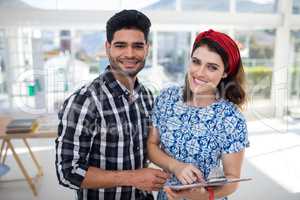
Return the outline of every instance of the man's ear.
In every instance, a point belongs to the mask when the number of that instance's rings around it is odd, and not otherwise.
[[[146,44],[145,49],[146,47],[146,54],[145,55],[147,56],[149,52],[151,47],[150,46],[149,40]]]
[[[111,47],[111,45],[107,40],[105,43],[105,48],[107,49]]]
[[[108,55],[108,52],[111,46],[111,45],[107,40],[105,43],[106,54]]]

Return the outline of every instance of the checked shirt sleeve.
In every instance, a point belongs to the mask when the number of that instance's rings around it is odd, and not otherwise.
[[[79,189],[88,168],[88,157],[95,133],[96,129],[96,119],[95,104],[88,91],[79,90],[80,91],[70,96],[65,102],[59,114],[58,136],[56,140],[56,171],[59,182],[62,185],[74,189]]]

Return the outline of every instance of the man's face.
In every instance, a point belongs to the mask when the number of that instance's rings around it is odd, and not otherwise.
[[[110,62],[112,69],[121,74],[133,78],[137,75],[139,71],[143,68],[145,64],[145,60],[147,55],[149,46],[145,39],[143,32],[135,29],[121,29],[121,30],[114,32],[112,43],[106,42],[105,47],[106,45],[106,52]]]

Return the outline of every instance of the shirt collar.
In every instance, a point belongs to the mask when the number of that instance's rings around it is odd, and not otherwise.
[[[120,82],[117,80],[115,78],[111,70],[111,66],[107,66],[103,74],[104,85],[105,83],[109,88],[112,94],[113,94],[117,96],[126,95],[124,96],[129,96],[130,94],[129,90]],[[142,91],[142,87],[143,87],[138,79],[136,79],[132,96],[136,97],[140,96],[139,95]]]

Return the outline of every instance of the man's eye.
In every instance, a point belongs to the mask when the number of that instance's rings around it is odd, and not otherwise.
[[[144,47],[144,45],[135,45],[134,48],[141,49],[145,48]]]
[[[126,46],[124,45],[115,45],[116,48],[124,48]]]

